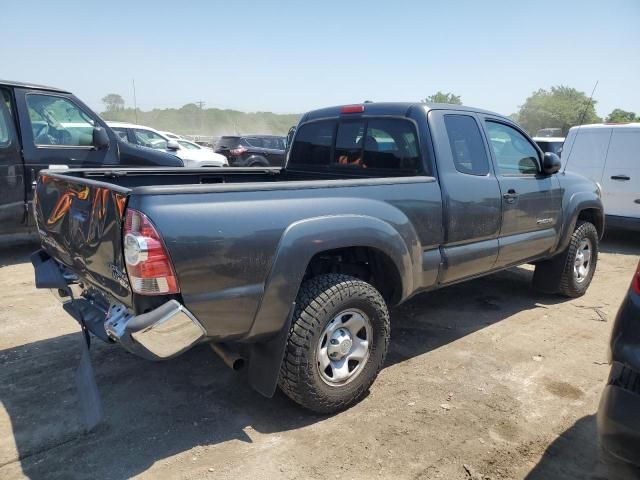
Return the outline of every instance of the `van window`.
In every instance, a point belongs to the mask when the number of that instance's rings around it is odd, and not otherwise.
[[[50,95],[36,94],[28,94],[26,98],[35,146],[74,146],[91,147],[93,142],[93,130],[95,123],[93,119],[67,98]]]
[[[640,128],[614,128],[612,134],[606,161],[606,166],[607,174],[628,174],[632,169],[640,169]]]
[[[461,173],[472,175],[483,176],[489,174],[489,164],[485,147],[478,125],[473,117],[466,115],[459,115],[444,115],[444,122],[448,138],[455,168]]]
[[[331,149],[333,144],[336,121],[330,120],[309,123],[302,125],[298,130],[290,152],[289,165],[296,166],[328,166],[331,162]]]
[[[127,131],[125,128],[116,127],[112,127],[112,129],[117,135],[120,140],[129,143],[129,141]]]

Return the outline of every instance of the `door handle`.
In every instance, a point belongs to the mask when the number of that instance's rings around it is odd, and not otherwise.
[[[517,197],[518,195],[514,189],[510,189],[505,193],[503,194],[503,198],[509,203],[513,203]]]
[[[615,175],[610,177],[613,180],[619,180],[626,181],[630,180],[630,177],[626,175]]]

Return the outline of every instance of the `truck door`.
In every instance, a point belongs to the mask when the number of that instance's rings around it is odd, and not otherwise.
[[[13,115],[13,107],[9,90],[0,88],[0,235],[20,232],[24,228],[25,210],[25,196],[24,169],[21,156],[21,150],[16,131]]]
[[[640,218],[640,128],[629,126],[614,127],[612,133],[601,183],[603,192],[603,201],[606,215]]]
[[[562,189],[556,176],[541,173],[541,152],[527,136],[513,125],[497,118],[484,116],[483,121],[491,149],[491,154],[502,195],[502,225],[499,238],[500,250],[495,267],[502,267],[517,263],[543,255],[555,246],[561,224]]]
[[[23,151],[27,184],[28,200],[32,195],[32,184],[41,169],[53,168],[96,167],[118,164],[117,147],[114,137],[108,149],[97,150],[93,146],[93,128],[98,127],[106,128],[105,124],[89,109],[71,95],[41,90],[15,89],[16,102],[23,143]]]
[[[438,175],[442,192],[444,217],[445,237],[442,252],[445,264],[440,274],[439,283],[447,283],[473,276],[491,270],[497,258],[498,252],[498,237],[501,221],[501,195],[498,182],[489,160],[488,146],[483,138],[477,116],[472,113],[453,111],[430,111],[429,122],[435,145]]]

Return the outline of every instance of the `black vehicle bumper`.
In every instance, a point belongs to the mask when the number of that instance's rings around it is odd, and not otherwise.
[[[603,392],[597,416],[598,430],[602,446],[613,455],[636,465],[640,465],[640,296],[630,291],[620,308],[613,327],[610,353],[612,366],[607,384]]]
[[[610,453],[630,463],[640,465],[640,373],[616,362],[612,367],[609,383],[604,389],[598,411],[597,422],[601,445]]]

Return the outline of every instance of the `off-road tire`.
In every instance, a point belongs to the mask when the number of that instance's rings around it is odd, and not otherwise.
[[[597,266],[598,248],[598,233],[593,223],[579,220],[576,225],[569,244],[565,251],[549,260],[537,263],[533,279],[534,286],[539,290],[546,293],[555,293],[574,298],[584,295],[590,284]],[[588,275],[582,282],[578,282],[574,275],[574,266],[579,245],[583,239],[589,239],[591,244],[591,257]]]
[[[568,248],[568,252],[559,285],[559,293],[565,296],[574,298],[584,295],[590,284],[596,269],[598,253],[598,241],[599,239],[597,230],[593,224],[589,222],[579,220],[573,233]],[[573,272],[578,245],[584,239],[589,239],[591,243],[592,248],[589,270],[587,277],[583,282],[577,282]]]
[[[303,283],[297,296],[296,305],[278,381],[279,388],[295,402],[308,409],[320,413],[332,413],[346,409],[361,400],[365,395],[381,369],[387,352],[390,338],[390,320],[386,304],[379,292],[370,284],[351,276],[340,274],[325,274],[313,278]],[[321,379],[316,360],[316,351],[322,333],[327,324],[338,314],[348,308],[356,308],[368,315],[372,329],[372,337],[370,354],[358,375],[351,381],[343,385],[329,385]]]

